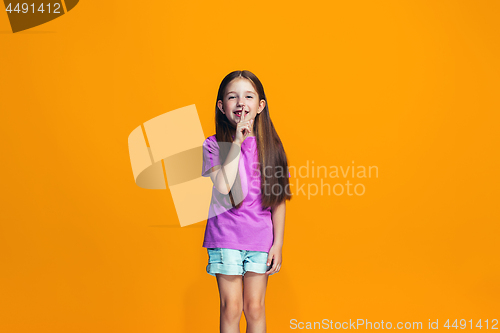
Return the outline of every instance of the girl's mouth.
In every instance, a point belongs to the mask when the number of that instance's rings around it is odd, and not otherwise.
[[[237,111],[233,113],[238,117],[241,117],[241,111]],[[245,110],[245,114],[248,114],[250,112],[246,111]]]

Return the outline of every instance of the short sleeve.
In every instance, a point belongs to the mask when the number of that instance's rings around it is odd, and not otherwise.
[[[219,156],[219,146],[215,137],[211,136],[206,139],[203,143],[203,158],[202,177],[209,177],[209,170],[215,166],[220,165]]]

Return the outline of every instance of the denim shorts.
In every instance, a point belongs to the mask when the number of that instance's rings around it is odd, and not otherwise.
[[[215,277],[217,273],[228,275],[243,275],[248,271],[263,274],[272,268],[272,266],[267,266],[268,252],[241,250],[222,248],[207,248],[209,258],[207,267],[206,268],[207,273]]]

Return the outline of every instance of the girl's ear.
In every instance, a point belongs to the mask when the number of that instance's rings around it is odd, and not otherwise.
[[[260,114],[263,110],[264,109],[266,104],[265,100],[261,100],[260,103],[261,110],[258,112],[256,113]]]
[[[224,115],[225,113],[223,110],[223,104],[221,100],[219,100],[217,104],[218,104],[218,108]]]

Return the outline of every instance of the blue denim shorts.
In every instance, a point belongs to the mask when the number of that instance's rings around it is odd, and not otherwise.
[[[206,268],[207,273],[215,277],[217,273],[228,275],[243,275],[248,271],[263,274],[272,268],[272,266],[267,266],[268,253],[259,251],[240,250],[224,248],[207,248],[209,258],[207,267]]]

